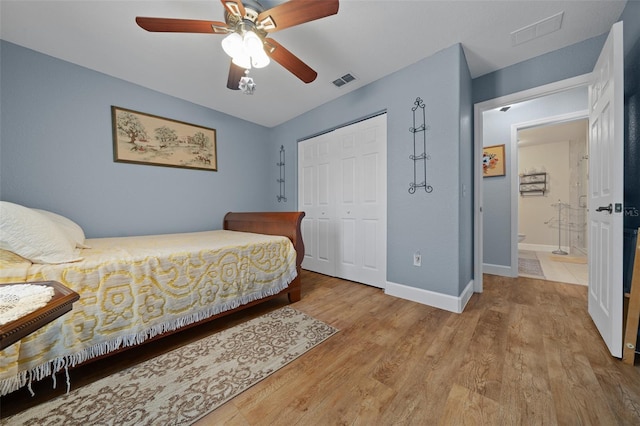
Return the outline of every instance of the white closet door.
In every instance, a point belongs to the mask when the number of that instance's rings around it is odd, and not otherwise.
[[[302,268],[383,288],[386,282],[386,210],[386,176],[387,148],[386,113],[299,143],[298,152],[298,191],[299,209],[307,213],[301,224],[305,246],[305,257]]]
[[[337,180],[335,185],[337,238],[336,275],[343,278],[383,288],[386,282],[386,115],[381,115],[376,117],[335,130],[333,137],[337,146],[336,176]]]
[[[303,260],[302,268],[329,275],[335,276],[335,239],[334,222],[335,212],[333,187],[334,183],[333,175],[334,147],[331,137],[331,132],[299,143],[298,148],[298,196],[299,210],[306,212],[301,227],[305,249],[305,256]]]

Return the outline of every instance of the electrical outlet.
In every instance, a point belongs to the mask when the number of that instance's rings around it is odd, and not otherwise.
[[[421,256],[420,252],[415,252],[413,256],[413,265],[416,266],[421,266]]]

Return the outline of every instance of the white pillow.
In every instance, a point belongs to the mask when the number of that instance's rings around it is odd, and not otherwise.
[[[36,209],[31,209],[37,212],[44,215],[60,228],[60,229],[72,243],[76,248],[91,248],[85,244],[85,235],[83,230],[77,223],[66,217],[46,210]]]
[[[75,247],[60,229],[47,217],[24,206],[0,200],[0,249],[8,250],[35,263],[50,263],[54,264],[72,262],[83,260],[78,255]]]

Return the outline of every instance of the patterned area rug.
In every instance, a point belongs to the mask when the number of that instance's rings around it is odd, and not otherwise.
[[[518,258],[518,269],[519,275],[537,278],[546,279],[545,278],[540,262],[537,258],[534,259],[530,258]]]
[[[290,307],[285,307],[220,332],[100,380],[4,420],[9,424],[32,425],[49,425],[53,424],[76,425],[110,424],[125,425],[188,425],[198,420],[235,396],[281,368],[336,333],[338,330]]]

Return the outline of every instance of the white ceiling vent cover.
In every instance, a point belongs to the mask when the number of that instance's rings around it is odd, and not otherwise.
[[[522,28],[511,33],[511,37],[512,45],[515,46],[532,40],[554,32],[561,28],[564,12],[559,12],[559,13]]]

